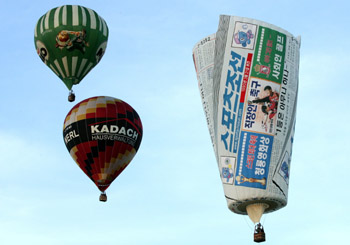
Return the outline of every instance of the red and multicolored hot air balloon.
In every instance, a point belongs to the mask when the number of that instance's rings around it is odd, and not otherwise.
[[[74,106],[67,115],[64,122],[63,135],[66,146],[72,157],[85,174],[91,179],[102,193],[100,197],[100,201],[106,201],[107,197],[105,191],[110,185],[128,165],[135,155],[140,145],[142,137],[142,124],[139,115],[130,105],[123,101],[112,97],[99,96],[86,99]]]
[[[101,59],[105,52],[107,46],[108,34],[108,27],[104,19],[98,15],[95,11],[85,7],[77,5],[65,5],[51,9],[39,19],[34,31],[34,35],[35,47],[40,58],[64,83],[70,91],[69,101],[74,101],[74,95],[72,91],[72,87],[80,82],[88,73]]]

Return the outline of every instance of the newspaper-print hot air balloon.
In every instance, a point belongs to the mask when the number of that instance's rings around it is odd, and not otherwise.
[[[63,133],[64,142],[70,154],[81,169],[95,184],[102,193],[100,197],[100,201],[106,201],[107,197],[105,191],[110,185],[128,165],[135,155],[140,145],[142,137],[142,124],[139,115],[130,105],[123,101],[112,97],[99,96],[86,99],[74,106],[67,115],[64,122]]]
[[[248,215],[255,225],[254,242],[265,242],[265,233],[260,221],[263,214],[275,211],[287,205],[289,180],[296,115],[298,85],[300,38],[296,38],[286,31],[273,25],[260,21],[241,17],[222,15],[220,19],[218,32],[203,39],[194,46],[193,55],[203,107],[213,146],[228,207],[232,212],[243,215]]]
[[[34,35],[35,47],[40,58],[64,83],[70,91],[69,101],[74,101],[74,94],[72,90],[73,85],[79,84],[80,82],[96,64],[100,61],[104,54],[107,46],[108,32],[108,27],[104,19],[98,15],[95,11],[85,7],[77,5],[62,5],[64,6],[54,8],[50,10],[38,20],[35,28]]]

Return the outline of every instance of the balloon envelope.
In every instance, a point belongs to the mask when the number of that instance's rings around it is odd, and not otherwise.
[[[94,10],[77,5],[63,5],[63,6],[51,9],[39,19],[35,28],[34,36],[35,46],[38,54],[42,61],[64,82],[68,89],[71,89],[73,85],[78,84],[85,76],[101,59],[106,49],[108,36],[108,28],[106,23]]]
[[[103,193],[118,175],[126,168],[136,153],[140,145],[142,137],[142,126],[140,118],[136,111],[130,105],[123,101],[112,97],[99,96],[90,98],[82,101],[73,107],[66,117],[64,123],[63,135],[66,146],[72,157],[81,169],[96,185]]]
[[[221,15],[217,33],[203,39],[194,46],[193,55],[204,110],[228,206],[231,211],[239,214],[248,215],[254,223],[258,223],[262,214],[275,211],[287,205],[290,169],[295,125],[298,88],[300,38],[295,38],[288,32],[276,26],[257,20],[233,16]]]

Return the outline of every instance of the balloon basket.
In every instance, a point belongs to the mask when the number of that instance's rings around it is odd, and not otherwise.
[[[263,228],[261,224],[260,223],[255,227],[254,236],[254,242],[261,243],[259,242],[264,242],[266,241],[265,237],[265,233]]]
[[[102,202],[106,202],[107,200],[107,195],[105,193],[101,193],[100,197],[99,198],[100,201]]]
[[[73,91],[71,90],[68,97],[68,101],[71,102],[75,101],[75,95]]]

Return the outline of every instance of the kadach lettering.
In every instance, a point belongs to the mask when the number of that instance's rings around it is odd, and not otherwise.
[[[138,136],[138,132],[131,128],[126,129],[125,127],[119,127],[116,125],[91,125],[90,127],[92,136],[93,135],[96,134],[106,133],[111,134],[117,134],[119,135],[131,137],[132,139],[137,140]]]

